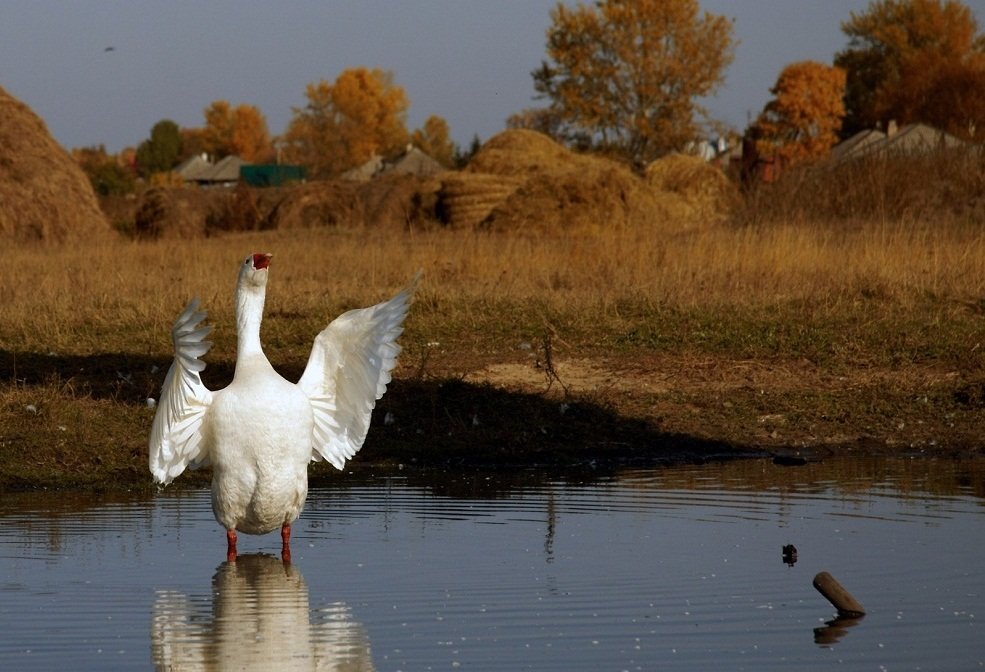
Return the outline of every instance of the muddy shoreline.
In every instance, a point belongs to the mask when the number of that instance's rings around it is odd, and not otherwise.
[[[965,458],[985,455],[985,380],[935,368],[888,371],[867,370],[834,375],[807,362],[713,360],[641,353],[557,358],[548,365],[537,352],[518,352],[428,362],[427,367],[404,363],[377,409],[363,450],[347,466],[346,471],[532,469],[558,472],[758,457],[793,466],[845,455]],[[100,490],[153,490],[147,466],[146,438],[155,411],[145,404],[168,362],[110,355],[82,359],[20,356],[15,375],[13,357],[3,352],[0,375],[18,382],[2,390],[3,416],[0,426],[0,490],[53,488]],[[220,362],[209,368],[206,383],[217,389],[231,376],[231,365]],[[339,473],[323,462],[310,467],[312,484],[332,483]],[[175,485],[199,486],[208,482],[208,470],[183,474]]]

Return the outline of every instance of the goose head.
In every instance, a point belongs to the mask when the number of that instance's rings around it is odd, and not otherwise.
[[[269,264],[272,257],[271,253],[254,253],[246,256],[241,266],[238,283],[240,287],[249,288],[265,288],[267,281]]]
[[[272,255],[268,253],[255,253],[247,256],[241,265],[235,295],[236,317],[238,333],[238,349],[237,370],[241,359],[261,353],[259,334],[263,311],[268,275],[268,266]]]

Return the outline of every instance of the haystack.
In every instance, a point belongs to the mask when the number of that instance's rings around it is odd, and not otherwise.
[[[441,194],[441,203],[450,224],[457,226],[469,226],[497,230],[546,233],[565,231],[595,232],[631,224],[645,224],[652,202],[644,182],[625,166],[604,158],[574,153],[543,134],[527,130],[508,130],[493,137],[479,149],[463,173],[453,178],[446,176]]]
[[[110,232],[110,225],[101,211],[89,180],[74,160],[50,135],[43,121],[25,105],[0,88],[0,238],[9,241],[38,240],[48,242],[88,239],[95,235]]]
[[[737,186],[718,168],[699,157],[681,154],[669,154],[649,164],[645,172],[645,179],[650,188],[657,193],[674,195],[680,198],[687,208],[686,218],[693,224],[713,224],[722,222],[734,206],[738,203],[740,196]]]
[[[586,158],[572,152],[545,135],[538,132],[527,130],[508,130],[491,137],[471,159],[465,171],[471,173],[486,173],[504,176],[528,178],[538,174],[551,173],[573,169],[584,163]]]
[[[442,181],[439,196],[445,219],[453,228],[472,228],[481,223],[495,208],[509,197],[523,183],[523,179],[519,177],[483,173],[464,172],[457,174],[447,174]]]
[[[203,237],[220,222],[231,208],[232,193],[224,190],[205,190],[194,187],[154,187],[146,190],[141,196],[136,211],[134,224],[136,233],[139,237],[148,238],[181,239]]]
[[[625,167],[600,159],[586,162],[581,169],[548,171],[533,176],[494,209],[482,223],[483,228],[528,232],[553,233],[564,231],[587,233],[596,233],[633,224],[642,224],[645,218],[644,212],[650,200],[641,181]]]
[[[345,180],[313,182],[288,190],[284,199],[270,212],[266,226],[270,228],[371,227],[377,226],[403,228],[429,225],[434,216],[436,193],[440,184],[437,180],[408,175],[395,174],[378,177],[370,181],[361,183]]]

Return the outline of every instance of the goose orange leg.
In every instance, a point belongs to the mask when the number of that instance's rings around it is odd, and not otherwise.
[[[284,523],[281,528],[282,546],[282,561],[285,563],[290,563],[291,561],[290,538],[291,532],[291,527],[289,523]]]
[[[237,537],[235,529],[227,529],[226,535],[227,539],[227,562],[235,562],[237,554]]]

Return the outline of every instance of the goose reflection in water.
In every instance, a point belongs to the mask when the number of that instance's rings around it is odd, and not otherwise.
[[[239,555],[235,561],[220,564],[213,578],[211,600],[204,596],[192,597],[173,591],[158,591],[155,601],[151,637],[153,662],[158,670],[341,670],[360,672],[373,670],[368,637],[362,625],[352,620],[350,609],[344,603],[335,603],[311,612],[308,589],[298,568],[268,554]]]

